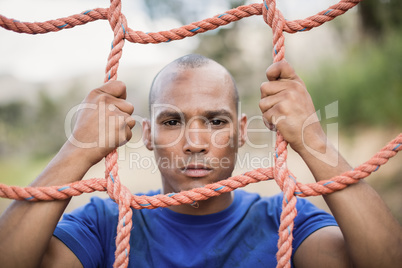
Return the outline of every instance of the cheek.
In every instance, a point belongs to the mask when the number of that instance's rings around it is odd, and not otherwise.
[[[154,136],[153,139],[154,153],[157,163],[161,163],[161,161],[171,161],[171,159],[175,154],[176,156],[178,149],[179,151],[180,143],[180,139],[178,138],[178,134],[173,131],[156,131]]]
[[[236,133],[231,132],[228,130],[222,130],[215,134],[217,135],[212,135],[211,144],[212,145],[211,150],[213,155],[218,158],[222,173],[227,171],[226,170],[232,171],[234,167],[236,160],[236,155],[238,147],[237,146],[237,137]]]
[[[165,148],[161,149],[161,148],[154,150],[154,153],[156,164],[161,172],[166,175],[177,168],[180,163],[176,156],[178,155],[172,150],[170,146],[169,148]]]
[[[224,129],[215,131],[211,136],[211,145],[215,147],[221,148],[228,147],[233,148],[237,147],[237,133],[230,128],[226,128]]]
[[[214,167],[218,173],[217,175],[220,179],[224,179],[230,176],[231,176],[232,173],[234,169],[236,162],[236,153],[234,149],[229,147],[225,147],[227,148],[221,149],[215,153],[215,157]]]
[[[158,148],[158,147],[162,147],[163,148],[177,145],[180,141],[184,134],[184,131],[181,129],[176,129],[178,130],[162,131],[156,130],[153,135],[154,146]]]

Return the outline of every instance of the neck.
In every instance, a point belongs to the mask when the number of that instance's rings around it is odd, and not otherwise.
[[[221,211],[225,209],[230,206],[233,200],[233,196],[232,192],[227,192],[229,193],[224,193],[218,196],[212,197],[206,200],[201,201],[197,201],[198,205],[196,204],[192,205],[188,204],[177,206],[172,206],[168,208],[173,211],[179,213],[191,215],[206,215],[216,213]]]

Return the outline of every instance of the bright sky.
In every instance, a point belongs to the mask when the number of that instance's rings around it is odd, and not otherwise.
[[[113,37],[109,24],[106,20],[99,21],[54,33],[38,35],[19,34],[0,28],[0,74],[10,74],[20,79],[36,82],[48,80],[53,77],[67,77],[91,71],[98,71],[103,72]],[[0,0],[0,14],[7,17],[29,22],[42,21],[64,17],[98,7],[109,7],[109,0],[66,0],[62,1],[50,0]],[[150,64],[163,60],[166,56],[179,56],[184,54],[197,46],[198,38],[188,38],[181,41],[160,45],[136,45],[126,42],[120,66]],[[141,9],[142,0],[122,0],[122,6],[130,28],[141,30],[145,32],[171,29],[181,25],[173,19],[166,19],[154,24]],[[327,8],[337,0],[288,0],[286,1],[278,1],[278,6],[288,19],[304,18]],[[191,0],[191,8],[203,8],[209,17],[225,11],[225,0],[205,1]],[[260,2],[258,0],[249,2]]]
[[[98,20],[84,25],[54,33],[39,35],[18,34],[13,32],[0,29],[0,59],[0,73],[8,73],[25,80],[39,81],[48,79],[54,76],[73,76],[87,71],[99,69],[103,72],[110,49],[110,44],[114,37],[107,20]],[[64,17],[98,7],[108,7],[108,0],[79,0],[60,1],[38,0],[32,1],[20,0],[0,1],[0,12],[7,17],[29,22],[42,21]],[[132,65],[141,62],[153,62],[164,52],[151,45],[133,45],[126,42],[122,64]],[[129,8],[125,12],[131,25],[146,25],[148,20],[141,12],[133,12],[139,8],[134,5],[141,1],[131,1]],[[190,40],[186,42],[182,42],[182,46],[191,48],[195,42]]]

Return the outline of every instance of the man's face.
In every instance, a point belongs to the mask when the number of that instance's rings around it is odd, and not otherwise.
[[[148,149],[154,150],[156,160],[161,173],[164,193],[177,192],[203,186],[230,177],[234,168],[238,147],[244,143],[244,130],[246,122],[245,115],[240,120],[237,114],[232,81],[229,75],[220,65],[209,64],[200,68],[186,69],[172,67],[160,74],[155,84],[155,102],[151,109],[152,120],[144,128],[144,135]]]

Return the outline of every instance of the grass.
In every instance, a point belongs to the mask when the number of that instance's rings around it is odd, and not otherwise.
[[[358,44],[346,52],[348,55],[345,60],[337,64],[326,62],[315,75],[310,75],[306,77],[306,84],[315,102],[316,107],[322,107],[334,101],[339,101],[339,121],[342,129],[353,129],[360,126],[381,127],[398,127],[402,126],[402,107],[401,103],[402,97],[402,45],[402,34],[399,33],[390,34],[383,40],[377,42],[368,40]]]
[[[50,160],[50,157],[44,158],[31,158],[27,157],[21,158],[14,157],[12,158],[3,158],[0,162],[0,175],[1,173],[0,183],[8,185],[24,186],[28,186],[40,173],[44,169],[46,165]]]

